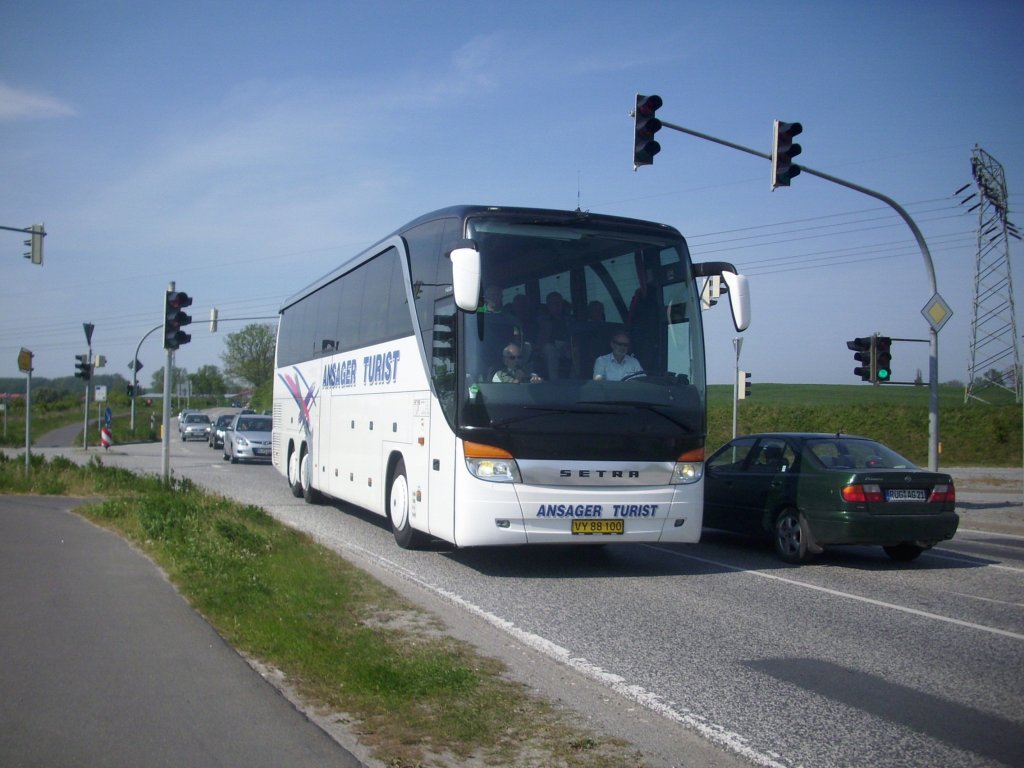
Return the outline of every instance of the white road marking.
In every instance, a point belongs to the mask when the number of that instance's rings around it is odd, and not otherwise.
[[[660,552],[749,575],[776,581],[842,598],[856,601],[932,620],[951,624],[1018,640],[1024,640],[1024,634],[987,626],[888,602],[807,583],[760,571],[739,567],[726,563],[683,553],[653,545],[645,545]]]
[[[665,703],[659,696],[637,685],[630,684],[621,676],[608,672],[584,658],[573,656],[570,651],[536,634],[529,632],[467,600],[459,595],[425,581],[414,572],[383,556],[346,542],[341,546],[381,565],[477,616],[531,648],[609,687],[619,694],[667,718],[694,730],[714,743],[744,757],[756,765],[768,768],[789,768],[788,764],[779,761],[779,756],[760,752],[748,745],[745,737],[714,723],[691,711]]]

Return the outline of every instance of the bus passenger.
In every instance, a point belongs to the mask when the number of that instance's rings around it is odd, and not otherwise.
[[[484,313],[499,313],[503,311],[502,298],[502,290],[500,286],[492,284],[486,287],[484,293],[484,301],[477,311]]]
[[[630,345],[630,337],[625,333],[620,331],[612,335],[610,343],[611,352],[596,358],[594,365],[594,380],[621,381],[631,376],[644,374],[644,370],[638,360],[628,353]]]
[[[558,291],[547,294],[545,306],[538,318],[538,342],[548,369],[548,376],[552,381],[561,377],[560,366],[562,360],[571,360],[569,318],[564,299]]]
[[[492,381],[496,383],[522,383],[526,381],[534,384],[543,380],[535,373],[527,374],[522,366],[522,358],[521,349],[518,344],[510,343],[503,349],[503,367],[493,374]]]
[[[587,323],[602,323],[606,322],[606,315],[604,306],[602,302],[598,300],[593,300],[588,303],[587,310]]]

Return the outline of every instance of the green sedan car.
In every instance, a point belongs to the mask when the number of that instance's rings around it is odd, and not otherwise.
[[[881,545],[891,559],[908,562],[939,542],[953,538],[960,520],[955,510],[955,487],[949,474],[924,470],[874,439],[841,434],[769,433],[737,437],[715,452],[706,462],[704,482],[704,527],[757,536],[769,536],[781,560],[796,564],[834,544]]]

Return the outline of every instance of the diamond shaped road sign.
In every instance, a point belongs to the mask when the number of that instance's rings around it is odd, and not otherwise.
[[[927,319],[933,330],[937,333],[951,317],[953,313],[951,309],[937,292],[936,292],[926,304],[921,311],[923,316]]]

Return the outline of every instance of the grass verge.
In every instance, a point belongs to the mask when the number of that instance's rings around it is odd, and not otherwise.
[[[433,620],[392,591],[305,535],[283,526],[258,507],[242,505],[204,491],[185,479],[165,486],[159,478],[103,466],[98,456],[82,467],[64,458],[32,457],[29,472],[25,472],[24,455],[11,459],[0,452],[0,493],[93,496],[99,499],[77,511],[129,539],[163,568],[180,591],[235,648],[282,672],[290,685],[311,705],[344,714],[359,739],[385,765],[396,768],[445,765],[449,759],[460,765],[545,766],[640,766],[640,757],[623,742],[579,729],[562,713],[507,678],[500,662],[477,655],[471,647],[448,638]]]

